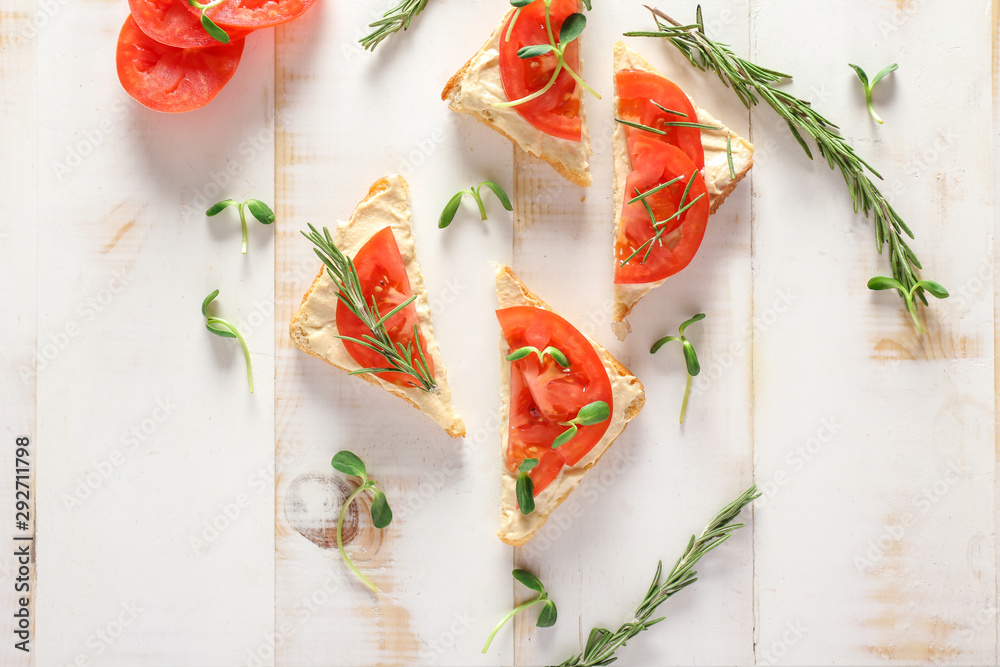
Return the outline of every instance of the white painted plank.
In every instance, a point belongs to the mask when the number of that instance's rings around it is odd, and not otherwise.
[[[555,189],[558,193],[551,207],[522,209],[515,240],[515,268],[555,309],[612,351],[646,386],[647,406],[535,539],[517,552],[517,563],[539,573],[559,605],[560,622],[551,629],[536,629],[532,613],[519,620],[516,664],[551,664],[581,651],[592,626],[615,627],[630,619],[651,581],[658,559],[669,569],[693,533],[699,532],[714,513],[751,484],[749,337],[742,327],[751,319],[749,180],[712,217],[704,243],[690,266],[640,302],[630,319],[633,331],[624,344],[616,343],[609,327],[612,286],[612,178],[610,137],[613,130],[612,45],[625,30],[648,30],[653,22],[641,5],[622,3],[614,6],[596,5],[582,43],[585,77],[605,98],[585,101],[594,144],[594,185],[588,192],[567,183],[546,166],[526,156],[522,161],[519,199],[530,202]],[[669,619],[620,650],[620,664],[748,663],[752,657],[752,582],[751,541],[748,529],[706,560],[701,568],[704,579],[660,608]],[[688,65],[657,40],[629,39],[629,43],[711,112],[746,137],[748,114],[719,84],[691,73]],[[665,348],[654,357],[647,353],[651,344],[697,312],[707,312],[708,318],[688,331],[704,364],[684,425],[677,422],[686,376],[680,349]],[[706,20],[729,42],[747,47],[747,12],[706,9]],[[694,16],[695,2],[671,8],[686,18]]]
[[[247,142],[271,130],[273,36],[267,31],[250,36],[240,70],[228,87],[205,109],[185,115],[157,114],[128,99],[115,76],[113,45],[126,14],[125,5],[84,2],[63,5],[38,34],[38,69],[44,82],[39,99],[39,237],[47,254],[39,273],[39,339],[66,334],[70,340],[39,374],[40,516],[41,563],[38,631],[40,664],[163,665],[235,663],[273,627],[273,501],[270,478],[259,484],[256,476],[273,461],[273,388],[271,311],[273,230],[254,223],[248,256],[240,255],[239,221],[229,214],[208,222],[203,210],[217,198],[254,196],[273,202],[273,151],[268,140],[252,155]],[[235,342],[210,336],[200,311],[201,301],[214,288],[222,289],[216,312],[239,324],[253,353],[256,393],[248,393],[243,356]]]
[[[754,338],[756,477],[769,494],[756,513],[755,550],[758,605],[756,661],[762,664],[832,662],[856,664],[888,659],[905,663],[990,664],[996,659],[996,622],[978,626],[973,618],[996,605],[994,488],[993,309],[987,285],[993,283],[990,146],[981,139],[989,132],[989,3],[850,2],[827,6],[775,1],[752,4],[753,59],[798,76],[791,90],[812,100],[883,174],[899,211],[918,236],[912,247],[925,264],[924,275],[948,285],[953,297],[928,309],[929,333],[917,340],[896,297],[867,291],[868,277],[888,273],[886,261],[873,254],[871,225],[852,214],[843,183],[821,163],[807,163],[781,123],[767,110],[754,113],[755,140],[774,143],[773,156],[754,176],[754,310],[758,316],[776,291],[796,293],[799,303]],[[875,98],[886,124],[878,127],[868,118],[860,86],[846,63],[858,63],[872,73],[893,61],[901,68],[877,88]]]
[[[13,541],[12,536],[31,537],[35,532],[35,482],[37,470],[36,351],[38,347],[36,285],[38,240],[36,222],[36,163],[31,159],[16,171],[4,168],[0,184],[0,196],[9,208],[0,225],[0,310],[5,322],[0,334],[0,367],[4,368],[5,380],[0,386],[0,402],[5,418],[0,425],[0,513],[7,527],[3,531],[5,546],[0,562],[0,603],[4,619],[0,626],[0,663],[16,667],[32,665],[37,646],[34,635],[37,604],[36,547],[32,540]],[[0,143],[8,156],[33,156],[36,151],[37,80],[34,75],[36,22],[39,16],[34,0],[5,0],[0,3],[0,32],[4,34],[3,59],[0,63],[0,99],[7,101],[0,110]],[[27,458],[30,470],[17,479],[19,438],[28,438]],[[15,525],[18,499],[29,502],[27,528],[20,531]],[[14,555],[26,548],[32,555],[24,559]]]
[[[492,261],[510,261],[511,217],[492,201],[489,221],[481,223],[469,201],[448,230],[436,229],[439,213],[452,194],[489,177],[510,190],[511,148],[501,137],[470,141],[478,132],[470,118],[457,118],[438,97],[448,78],[478,46],[475,35],[488,34],[491,22],[481,3],[432,3],[407,32],[384,43],[373,55],[354,45],[381,5],[328,3],[308,22],[290,24],[283,32],[278,51],[278,188],[285,224],[279,226],[276,335],[278,384],[277,567],[277,665],[371,664],[468,664],[510,660],[502,641],[486,659],[480,653],[483,641],[509,601],[511,552],[494,537],[499,481],[492,444],[497,425],[496,331],[492,322]],[[288,339],[287,324],[320,265],[300,232],[308,222],[330,226],[347,218],[377,177],[399,172],[410,182],[416,243],[433,309],[434,327],[458,411],[465,419],[469,437],[453,442],[436,424],[386,393],[302,353]],[[359,453],[387,495],[396,517],[389,528],[377,536],[363,517],[361,534],[347,546],[383,592],[371,595],[347,570],[335,548],[324,550],[295,531],[303,518],[288,513],[305,488],[328,488],[330,504],[338,510],[345,494],[335,484],[330,459],[341,448]],[[433,43],[448,44],[449,59]],[[334,535],[335,511],[325,530]],[[308,482],[311,474],[331,481]]]

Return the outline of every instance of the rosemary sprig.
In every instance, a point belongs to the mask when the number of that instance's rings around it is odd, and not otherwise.
[[[423,11],[429,0],[404,0],[384,13],[383,17],[369,24],[369,28],[373,29],[371,33],[358,40],[364,49],[372,51],[386,38],[390,35],[401,30],[407,30],[413,18]]]
[[[617,659],[614,655],[616,650],[637,634],[662,621],[665,617],[649,620],[656,608],[676,593],[695,582],[697,573],[693,568],[702,557],[728,539],[733,532],[743,527],[744,523],[732,523],[742,509],[759,497],[756,486],[752,486],[718,513],[706,527],[700,537],[692,536],[685,550],[665,580],[661,581],[662,560],[658,565],[652,582],[642,602],[636,610],[633,620],[622,624],[615,632],[602,628],[595,628],[591,631],[582,654],[573,656],[561,663],[560,667],[592,667],[609,665]]]
[[[903,287],[902,293],[911,291],[926,306],[927,301],[917,273],[923,267],[903,237],[915,238],[912,232],[870,178],[870,174],[881,180],[881,175],[854,151],[850,144],[840,135],[838,127],[813,109],[810,103],[775,87],[777,83],[791,79],[790,75],[759,66],[734,54],[729,47],[706,37],[700,5],[697,9],[695,24],[683,25],[658,9],[646,6],[653,15],[658,30],[625,32],[625,36],[665,37],[698,69],[716,74],[726,87],[731,87],[746,108],[757,105],[762,100],[787,122],[790,131],[809,158],[813,159],[812,152],[802,136],[804,132],[814,140],[820,156],[826,159],[831,169],[840,170],[853,201],[854,210],[873,220],[877,253],[881,255],[885,244],[889,245],[889,259],[893,276]]]
[[[677,211],[661,221],[657,221],[654,213],[646,198],[650,195],[684,178],[678,177],[641,193],[638,188],[634,188],[637,196],[628,202],[641,201],[650,219],[654,232],[653,236],[641,244],[626,258],[621,262],[620,266],[625,266],[641,252],[646,249],[640,264],[645,264],[656,242],[662,244],[662,237],[667,228],[668,223],[680,217],[704,197],[704,193],[700,194],[688,203],[687,199],[691,188],[700,170],[696,169],[689,178],[679,202]]]
[[[386,372],[397,372],[409,375],[419,383],[419,388],[426,392],[437,391],[437,384],[429,368],[420,343],[419,325],[414,325],[414,340],[412,345],[392,342],[385,325],[386,322],[416,299],[415,294],[384,315],[380,314],[373,296],[370,304],[363,293],[358,274],[353,262],[335,245],[328,229],[324,227],[322,234],[310,223],[310,233],[301,233],[315,245],[314,251],[327,267],[328,273],[338,288],[338,298],[372,332],[361,339],[337,335],[340,339],[361,345],[382,355],[387,363],[387,367],[365,368],[352,371],[351,375]]]

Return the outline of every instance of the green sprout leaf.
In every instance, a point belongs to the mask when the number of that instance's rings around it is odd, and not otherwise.
[[[550,44],[537,44],[523,47],[517,51],[517,56],[522,59],[527,59],[543,55],[554,50],[554,47]]]
[[[451,224],[459,208],[464,195],[468,194],[472,196],[476,203],[480,212],[481,220],[485,221],[488,218],[480,191],[484,186],[490,189],[497,197],[505,210],[512,212],[513,208],[508,196],[499,185],[491,181],[483,181],[478,186],[474,186],[467,190],[461,191],[453,196],[446,205],[439,219],[439,228],[446,228]]]
[[[512,571],[512,576],[518,581],[528,588],[537,592],[541,593],[545,591],[544,585],[542,583],[535,575],[523,569],[516,569]]]
[[[687,373],[687,381],[680,414],[680,424],[684,422],[693,377],[700,373],[701,367],[694,346],[685,336],[685,330],[691,325],[705,319],[706,315],[703,313],[699,313],[684,321],[679,327],[680,336],[666,336],[658,340],[651,346],[650,353],[654,354],[666,344],[675,341],[681,342]]]
[[[371,516],[375,527],[379,529],[383,529],[391,523],[393,516],[385,495],[382,491],[375,490],[373,500],[371,506]]]
[[[507,194],[497,183],[490,181],[483,181],[480,185],[480,187],[485,186],[492,191],[501,203],[505,210],[510,212],[513,211],[513,206]]]
[[[487,640],[482,650],[483,655],[487,652],[495,636],[504,625],[518,613],[532,606],[541,604],[543,607],[535,624],[539,627],[549,627],[556,622],[557,614],[554,602],[548,596],[541,581],[534,575],[522,569],[516,569],[511,573],[515,579],[530,589],[538,593],[537,596],[519,605],[505,615],[492,631]]]
[[[505,359],[509,361],[517,361],[525,358],[533,354],[537,355],[540,363],[544,365],[544,356],[549,355],[557,364],[563,368],[568,368],[570,365],[568,358],[561,350],[553,346],[549,346],[540,351],[535,346],[526,346],[517,349],[509,354]]]
[[[555,439],[551,447],[553,450],[557,449],[571,440],[578,434],[578,427],[576,424],[572,424],[569,429],[566,430]]]
[[[584,426],[594,425],[605,421],[610,418],[610,407],[605,401],[594,401],[580,409],[574,423]]]
[[[896,289],[900,291],[905,295],[905,289],[901,283],[892,278],[881,276],[877,276],[872,278],[868,281],[867,285],[870,290],[877,290]]]
[[[917,288],[922,288],[936,298],[940,299],[949,298],[949,292],[940,284],[934,281],[928,280],[920,280],[916,285]]]
[[[510,0],[510,4],[514,7],[521,8],[530,4],[535,0]]]
[[[875,291],[882,290],[894,289],[903,297],[907,311],[910,315],[918,334],[924,334],[924,327],[918,315],[916,297],[926,302],[923,296],[924,291],[939,299],[948,298],[949,292],[940,284],[931,280],[919,280],[908,290],[897,280],[883,276],[877,276],[870,279],[867,284],[868,288]]]
[[[544,604],[537,620],[536,625],[538,627],[551,627],[557,622],[557,611],[555,603],[551,599],[547,599]]]
[[[552,445],[552,449],[557,449],[571,440],[577,435],[580,426],[589,426],[601,423],[609,419],[611,412],[610,407],[605,401],[595,401],[584,406],[578,411],[577,416],[573,419],[565,422],[561,422],[561,425],[565,425],[570,427],[556,438]]]
[[[566,18],[560,30],[559,40],[560,44],[563,48],[571,42],[578,38],[586,27],[587,21],[586,16],[581,13],[573,13]]]
[[[518,470],[520,472],[529,472],[535,468],[539,463],[539,459],[533,458],[527,458],[519,465]]]
[[[341,472],[348,475],[360,477],[363,481],[367,481],[367,474],[366,467],[362,459],[352,452],[344,450],[337,453],[333,458],[331,462],[332,467]]]
[[[230,206],[238,205],[238,202],[232,199],[226,199],[211,206],[206,212],[206,216],[213,217]]]
[[[248,246],[248,229],[245,211],[249,209],[254,218],[265,225],[272,224],[275,220],[275,214],[267,204],[257,199],[249,199],[243,202],[238,202],[232,199],[226,199],[215,204],[206,211],[207,216],[214,217],[227,208],[236,206],[240,217],[242,234],[242,254],[246,254]]]
[[[531,514],[535,510],[534,493],[534,483],[530,476],[527,472],[520,472],[517,478],[515,490],[518,505],[522,514],[527,515]]]
[[[244,353],[247,370],[248,381],[250,393],[254,392],[252,368],[249,348],[243,336],[232,323],[224,319],[211,315],[207,310],[219,293],[218,288],[207,296],[203,301],[201,309],[203,315],[206,319],[206,328],[212,333],[220,337],[237,339],[241,346]]]
[[[348,567],[364,585],[374,592],[378,592],[376,585],[356,567],[347,554],[343,541],[343,523],[350,506],[358,496],[367,491],[372,491],[372,500],[370,513],[374,526],[378,529],[383,529],[391,523],[393,516],[386,497],[384,493],[376,488],[377,482],[368,478],[365,464],[356,454],[343,449],[332,458],[331,465],[338,471],[351,476],[359,477],[361,482],[347,498],[342,507],[337,521],[336,532],[338,549],[343,560]]]
[[[230,41],[229,35],[220,27],[206,14],[202,13],[200,21],[202,26],[213,39],[227,45]]]
[[[439,228],[445,228],[449,226],[453,220],[461,203],[463,196],[468,191],[462,191],[453,196],[446,205],[439,219]]]
[[[867,75],[861,67],[853,64],[848,65],[855,71],[863,86],[866,99],[866,103],[869,111],[874,120],[880,124],[883,124],[883,120],[879,117],[874,108],[872,96],[875,85],[898,68],[898,64],[894,63],[884,68],[869,82]]]
[[[263,224],[272,224],[275,220],[275,215],[271,208],[265,203],[256,199],[250,199],[245,202],[247,207],[250,211],[254,218]]]

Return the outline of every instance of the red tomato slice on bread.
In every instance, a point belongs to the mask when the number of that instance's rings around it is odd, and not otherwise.
[[[701,131],[697,128],[663,125],[669,122],[697,122],[696,112],[689,98],[678,86],[661,76],[650,72],[637,70],[621,70],[616,73],[616,83],[618,94],[618,118],[637,123],[663,131],[666,135],[657,135],[644,130],[629,127],[625,129],[629,136],[635,133],[641,133],[647,136],[678,147],[691,159],[699,169],[704,169],[704,152],[701,140]]]
[[[235,40],[226,45],[220,45],[204,48],[180,48],[163,44],[147,36],[138,26],[131,14],[120,32],[116,55],[118,76],[122,85],[131,96],[145,106],[158,111],[175,113],[189,111],[202,107],[216,96],[236,72],[244,47],[244,39]]]
[[[274,26],[291,20],[301,15],[313,4],[315,0],[225,0],[221,4],[207,10],[206,14],[218,25],[228,32],[229,28],[256,29]],[[190,6],[189,11],[200,17],[202,11]]]
[[[129,0],[130,11],[137,25],[146,35],[163,44],[180,48],[190,48],[218,46],[220,43],[207,33],[201,24],[198,16],[190,11],[190,6],[186,0]],[[241,39],[253,31],[231,28],[226,31],[231,40]]]
[[[552,52],[524,60],[516,55],[521,47],[550,43],[545,20],[545,5],[543,0],[536,0],[511,16],[504,26],[501,37],[499,62],[502,81],[508,100],[515,101],[539,90],[547,84],[557,64],[557,57]],[[580,117],[581,94],[576,81],[564,70],[559,73],[553,86],[543,96],[512,107],[529,123],[546,134],[571,141],[580,141],[582,137],[582,123]],[[578,11],[578,0],[553,0],[550,10],[550,20],[553,34],[557,39],[562,24],[568,16]],[[579,39],[569,44],[564,53],[565,63],[579,73]],[[512,31],[509,24],[516,18]]]
[[[398,245],[390,227],[384,227],[359,249],[353,261],[358,274],[363,293],[370,304],[373,297],[380,315],[388,313],[412,296],[410,283]],[[412,350],[415,360],[418,356],[414,343],[414,327],[419,323],[415,303],[411,303],[385,322],[390,340]],[[337,327],[341,335],[361,340],[372,332],[342,301],[338,300],[336,319]],[[384,356],[360,344],[344,340],[348,353],[363,368],[384,368],[388,363]],[[403,387],[419,386],[416,380],[408,374],[396,372],[381,372],[374,374],[387,382]],[[420,339],[422,352],[432,376],[434,372],[433,359],[427,354],[426,339],[422,333]]]
[[[626,181],[621,224],[616,244],[615,284],[656,282],[678,272],[691,262],[703,239],[710,210],[707,188],[702,174],[685,153],[675,146],[650,138],[650,133],[638,130],[629,136],[629,151],[633,168]],[[644,198],[657,222],[667,221],[658,237],[648,211],[641,201],[629,203],[636,196],[675,179],[679,180]],[[679,216],[674,216],[682,207],[690,204],[689,208]]]
[[[571,363],[565,370],[546,354],[541,362],[535,353],[511,363],[510,390],[510,406],[506,463],[509,471],[516,473],[519,465],[527,458],[539,458],[539,464],[530,473],[536,495],[555,479],[563,465],[576,465],[603,437],[610,425],[611,420],[588,426],[580,426],[577,436],[553,451],[552,444],[568,427],[560,423],[575,418],[581,408],[595,401],[604,401],[613,410],[613,398],[610,379],[599,355],[584,335],[564,319],[548,310],[527,306],[517,306],[496,311],[503,334],[511,351],[529,345],[541,350],[551,345],[563,352]]]

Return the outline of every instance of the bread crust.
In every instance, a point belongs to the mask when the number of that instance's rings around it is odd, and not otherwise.
[[[512,8],[504,17],[499,25],[479,50],[450,78],[442,92],[441,99],[449,103],[449,108],[456,112],[470,115],[497,132],[528,153],[546,162],[556,170],[559,174],[580,187],[588,187],[592,185],[593,179],[590,171],[572,170],[561,162],[545,154],[539,154],[526,149],[515,139],[497,125],[493,119],[477,111],[463,106],[459,100],[461,89],[461,83],[467,74],[473,62],[483,53],[498,31],[502,30],[513,10]]]
[[[599,461],[626,428],[629,421],[640,413],[645,403],[645,396],[642,383],[632,374],[630,370],[611,355],[609,351],[596,342],[591,341],[599,356],[611,364],[620,377],[631,377],[629,386],[637,386],[640,394],[625,408],[623,430],[607,443],[592,462],[584,465],[583,470],[588,471]],[[534,512],[527,517],[532,521],[532,529],[521,538],[513,538],[504,533],[503,528],[497,533],[502,542],[512,546],[523,546],[538,532],[547,521],[552,512],[568,498],[582,480],[582,476],[568,484],[565,492],[544,507],[537,504]],[[526,304],[552,312],[556,312],[516,276],[510,267],[500,266],[497,270],[513,282],[518,288]],[[564,474],[565,466],[553,482],[554,485]],[[506,467],[502,467],[501,475],[511,475]],[[509,407],[505,406],[505,412],[509,415]],[[506,421],[501,428],[508,427]]]
[[[322,284],[326,269],[324,265],[318,272],[312,283],[300,301],[300,305],[289,324],[289,335],[293,342],[303,351],[346,373],[353,371],[338,364],[326,357],[317,353],[310,348],[307,337],[302,327],[302,308],[312,295]],[[374,386],[378,386],[406,401],[411,406],[422,412],[421,408],[405,394],[403,388],[387,383],[381,383],[372,374],[361,374],[355,376]],[[377,180],[369,189],[367,195],[358,203],[358,207],[389,188],[389,181],[384,177]],[[456,415],[449,425],[444,427],[449,436],[456,438],[460,438],[466,435],[465,423]],[[402,179],[404,186],[408,188],[405,179]]]

